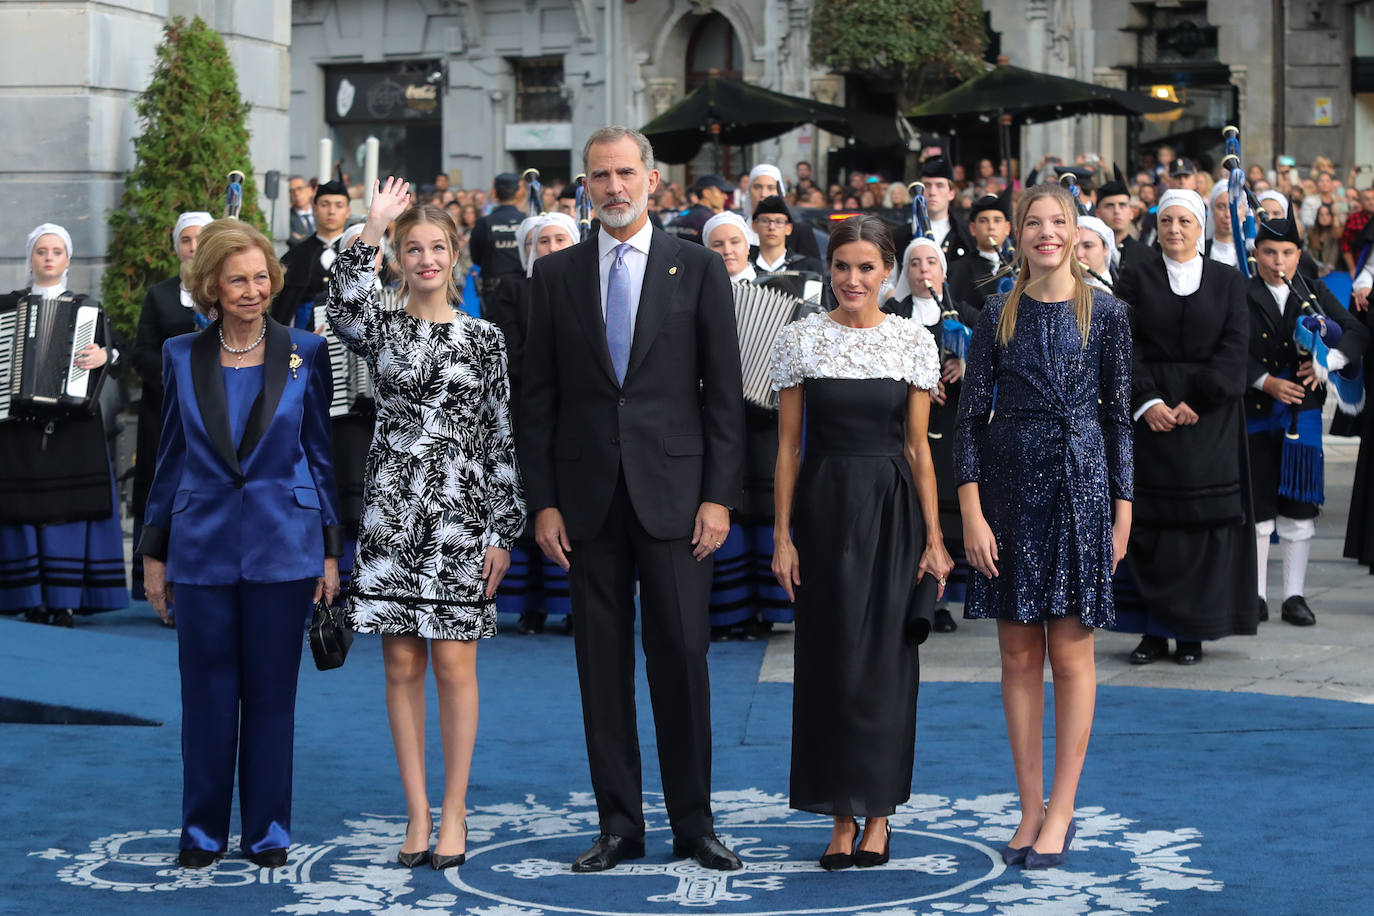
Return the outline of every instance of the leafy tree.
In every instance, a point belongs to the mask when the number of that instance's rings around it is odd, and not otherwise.
[[[102,284],[102,303],[116,326],[132,339],[146,287],[176,274],[180,265],[172,246],[171,233],[178,212],[200,210],[223,216],[228,172],[237,169],[247,174],[240,218],[265,232],[267,226],[257,202],[246,121],[250,106],[241,100],[233,67],[221,37],[198,17],[188,23],[182,16],[167,20],[151,82],[134,104],[143,132],[134,140],[135,164],[126,176],[121,208],[109,214],[112,238]]]
[[[970,78],[979,71],[986,39],[981,0],[814,0],[811,28],[811,60],[834,71],[870,76],[888,83],[894,89],[900,113],[911,110],[923,98],[927,84],[942,77]]]

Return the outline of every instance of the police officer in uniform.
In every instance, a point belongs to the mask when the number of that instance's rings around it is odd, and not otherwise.
[[[469,241],[473,263],[481,269],[479,291],[484,306],[506,277],[523,277],[524,273],[516,239],[516,230],[527,215],[517,205],[521,192],[521,179],[512,173],[500,173],[494,180],[492,192],[497,204],[489,214],[479,219],[473,228]]]

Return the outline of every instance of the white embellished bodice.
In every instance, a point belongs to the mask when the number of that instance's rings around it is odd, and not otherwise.
[[[853,328],[840,324],[825,313],[815,313],[782,328],[774,342],[770,367],[771,384],[774,390],[794,387],[806,379],[895,379],[925,390],[937,388],[939,381],[939,357],[935,339],[919,322],[891,314],[872,328]]]

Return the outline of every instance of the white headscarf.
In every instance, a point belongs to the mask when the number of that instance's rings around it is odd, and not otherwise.
[[[1108,266],[1111,267],[1119,262],[1120,254],[1116,245],[1114,232],[1100,218],[1093,216],[1078,216],[1077,221],[1078,227],[1092,231],[1100,237],[1108,253]]]
[[[529,276],[532,270],[532,259],[526,243],[529,241],[529,236],[543,221],[543,214],[525,218],[517,227],[515,234],[517,250],[523,271]]]
[[[1257,201],[1273,200],[1280,203],[1283,208],[1284,218],[1288,218],[1290,213],[1290,201],[1288,197],[1280,192],[1270,189],[1259,193],[1257,196]]]
[[[938,255],[941,268],[943,273],[947,273],[947,261],[943,250],[932,240],[922,236],[914,239],[906,248],[901,259],[894,269],[895,280],[891,296],[900,301],[914,294],[910,284],[909,269],[910,259],[917,248],[924,247],[930,247]],[[929,298],[926,294],[928,290],[923,289],[917,298]]]
[[[27,237],[24,287],[32,287],[35,279],[32,266],[32,255],[37,242],[42,236],[50,234],[58,236],[64,243],[69,262],[73,254],[70,234],[62,226],[51,223],[44,223],[35,228]],[[69,270],[64,270],[60,282],[62,289],[67,288]]]
[[[786,192],[786,185],[780,169],[773,165],[764,163],[756,166],[751,170],[742,203],[743,216],[745,223],[745,236],[750,245],[759,245],[759,238],[752,226],[754,203],[750,192],[754,181],[757,177],[765,175],[773,177],[778,186],[777,195],[785,198]]]
[[[184,229],[189,227],[196,226],[202,227],[214,221],[212,214],[204,211],[189,211],[180,213],[176,221],[172,235],[172,243],[173,251],[177,252],[179,248],[179,239]]]
[[[711,236],[714,231],[722,226],[729,225],[739,228],[748,241],[748,227],[744,219],[739,214],[732,211],[723,211],[707,220],[702,230],[702,245],[709,249]],[[745,269],[730,276],[731,282],[739,282],[743,280],[752,280],[756,277],[756,273],[747,260]]]
[[[1212,207],[1221,195],[1228,193],[1228,183],[1219,181],[1215,183],[1211,192],[1208,204],[1206,231],[1206,239],[1216,239],[1216,221],[1214,217]],[[1238,215],[1243,220],[1247,212],[1246,200],[1243,193],[1238,203]],[[1235,245],[1232,238],[1219,240],[1228,245]]]
[[[532,276],[534,263],[539,257],[537,250],[539,237],[546,228],[554,226],[564,229],[575,243],[580,238],[580,231],[576,222],[571,216],[561,212],[547,212],[536,218],[535,224],[531,227],[527,239],[532,237],[531,247],[526,268],[526,276]]]
[[[1194,215],[1200,227],[1207,226],[1206,206],[1199,195],[1194,191],[1183,189],[1167,189],[1161,197],[1157,209],[1157,217],[1162,217],[1165,210],[1172,206],[1182,206]],[[1202,254],[1205,248],[1204,233],[1200,231],[1197,243],[1197,253]]]

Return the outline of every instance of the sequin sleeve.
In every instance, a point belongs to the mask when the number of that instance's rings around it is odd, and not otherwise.
[[[374,265],[378,247],[365,245],[360,240],[341,253],[334,264],[326,298],[327,317],[333,331],[349,349],[369,360],[374,359],[381,343],[381,306],[373,291]]]
[[[911,321],[912,335],[911,360],[906,380],[911,385],[919,389],[930,391],[938,388],[940,379],[939,350],[934,338],[928,329],[917,321]]]
[[[993,406],[999,353],[995,338],[997,325],[1006,296],[994,296],[987,299],[982,316],[975,327],[970,342],[960,396],[954,443],[955,472],[958,484],[981,482],[981,454],[986,428]]]
[[[801,355],[799,337],[803,324],[799,321],[784,326],[775,339],[770,360],[770,378],[772,390],[777,391],[799,385],[803,379]]]
[[[1095,313],[1101,316],[1102,328],[1099,383],[1101,408],[1099,412],[1106,456],[1111,499],[1129,501],[1133,499],[1133,440],[1131,410],[1131,398],[1133,375],[1133,348],[1126,304],[1121,301],[1104,295],[1095,304]]]

